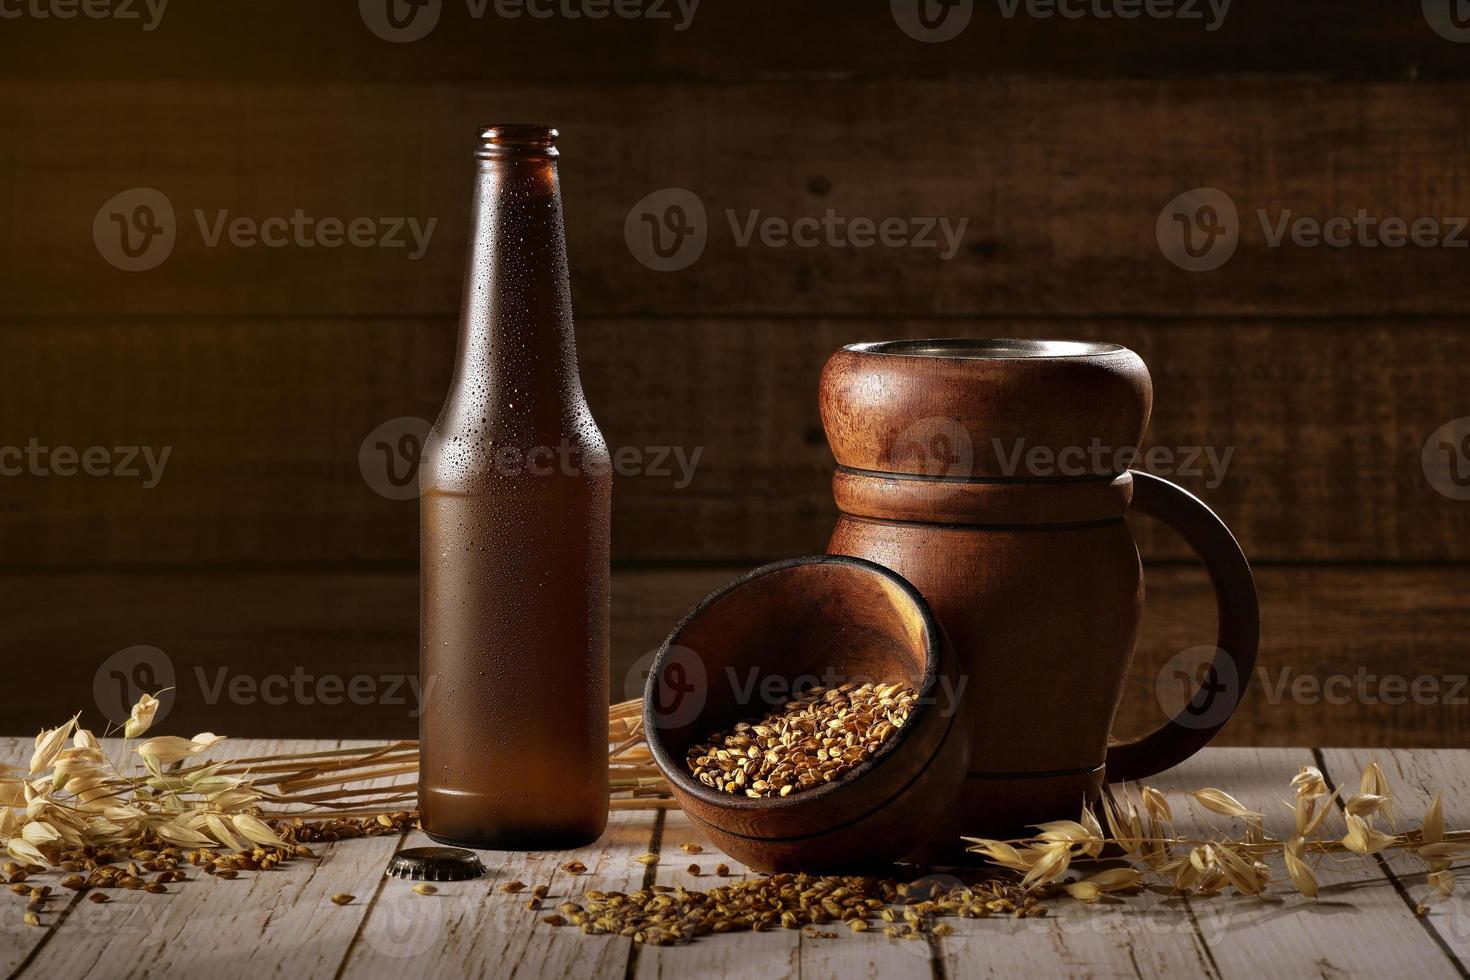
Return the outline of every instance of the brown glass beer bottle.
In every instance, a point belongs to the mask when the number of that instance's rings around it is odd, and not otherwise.
[[[449,393],[423,449],[421,464],[421,668],[424,708],[420,720],[420,813],[425,832],[441,841],[480,848],[560,849],[592,842],[605,829],[608,807],[608,640],[611,459],[583,395],[576,354],[554,128],[500,124],[480,131],[472,217],[456,363]]]

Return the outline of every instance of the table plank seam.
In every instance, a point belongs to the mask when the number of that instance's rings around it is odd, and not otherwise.
[[[942,937],[935,935],[932,931],[927,934],[927,944],[929,948],[929,960],[932,980],[947,980],[943,959]]]
[[[648,852],[656,856],[660,856],[667,812],[663,809],[656,809],[654,813],[649,842]],[[635,980],[639,956],[642,944],[630,941],[624,972],[624,980]],[[651,889],[657,880],[658,862],[654,862],[645,866],[643,874],[642,889]]]
[[[346,949],[332,980],[340,980],[344,975],[353,954],[362,936],[375,907],[386,886],[388,875],[384,873],[378,877],[375,889]],[[402,848],[409,833],[405,830],[399,834],[398,844],[394,851],[395,855]]]
[[[1402,882],[1381,853],[1372,855],[1380,870],[1406,907],[1410,914],[1444,955],[1463,980],[1470,980],[1470,971],[1451,947],[1428,916],[1422,916],[1417,913],[1415,903]],[[1312,754],[1317,766],[1322,773],[1327,786],[1336,801],[1340,812],[1346,814],[1346,802],[1337,792],[1337,784],[1328,767],[1322,748],[1313,747]]]
[[[1180,892],[1179,897],[1194,939],[1195,955],[1204,974],[1219,980],[1223,976],[1213,950],[1200,925],[1188,892]],[[1133,948],[1130,942],[1129,951],[1131,960],[1133,956]],[[1105,787],[1104,792],[1110,793],[1110,788]],[[1137,786],[1144,786],[1140,781]]]
[[[9,980],[15,980],[24,974],[31,965],[39,956],[51,939],[64,923],[72,911],[83,898],[82,890],[77,890],[71,893],[71,897],[41,938],[31,949],[27,955],[9,976]]]
[[[1192,903],[1187,893],[1181,893],[1181,897],[1186,916],[1196,940],[1196,956],[1206,973],[1217,980],[1221,980],[1223,976],[1213,951],[1205,937],[1199,923]]]

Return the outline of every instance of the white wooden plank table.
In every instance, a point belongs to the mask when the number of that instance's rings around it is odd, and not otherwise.
[[[679,811],[615,811],[606,835],[594,846],[563,853],[484,852],[487,879],[440,885],[440,894],[422,897],[382,872],[396,849],[425,842],[418,832],[315,846],[320,857],[226,882],[197,873],[162,896],[110,889],[111,902],[96,905],[60,888],[37,928],[22,924],[22,898],[0,892],[14,906],[0,915],[0,972],[13,977],[278,977],[377,978],[498,976],[570,980],[580,977],[930,977],[1015,976],[1400,977],[1470,977],[1470,884],[1415,914],[1430,892],[1421,861],[1403,854],[1347,861],[1330,854],[1320,865],[1321,895],[1313,902],[1276,883],[1266,897],[1181,898],[1156,891],[1097,906],[1058,898],[1043,919],[944,919],[956,932],[924,942],[889,940],[878,930],[823,939],[792,930],[710,935],[683,946],[643,947],[617,936],[589,936],[540,922],[556,905],[591,889],[627,891],[654,884],[713,887],[715,864],[725,862],[736,876],[748,873],[739,863],[718,853]],[[1216,785],[1268,815],[1267,830],[1283,836],[1289,824],[1290,779],[1302,764],[1318,765],[1331,783],[1355,790],[1362,765],[1374,755],[1392,781],[1401,825],[1415,828],[1435,789],[1444,790],[1447,826],[1470,828],[1470,750],[1222,749],[1211,749],[1150,783],[1169,792]],[[1206,835],[1230,825],[1225,818],[1199,814],[1173,794],[1177,828]],[[304,750],[338,743],[239,741],[235,755]],[[29,754],[30,739],[0,739],[8,759]],[[531,886],[550,889],[542,912],[525,909]],[[560,866],[573,857],[588,866],[586,874],[570,875]],[[507,895],[498,887],[511,879],[525,883],[527,891]],[[660,856],[649,868],[633,860],[648,851]],[[338,892],[356,896],[343,907],[329,901]],[[704,853],[685,854],[682,843],[700,844]]]

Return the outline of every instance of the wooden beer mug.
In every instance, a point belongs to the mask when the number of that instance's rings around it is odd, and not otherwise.
[[[955,834],[1010,836],[1037,822],[1075,817],[1109,781],[1138,780],[1175,765],[1203,747],[1231,716],[1253,669],[1259,634],[1258,601],[1249,565],[1230,531],[1204,503],[1169,481],[1126,469],[1144,434],[1151,408],[1152,381],[1141,357],[1115,344],[1020,340],[933,340],[854,344],[834,353],[822,371],[820,403],[825,432],[837,463],[832,486],[841,515],[827,550],[874,561],[903,575],[927,598],[960,656],[974,728],[971,765],[955,808]],[[1209,570],[1218,601],[1218,641],[1197,693],[1168,722],[1138,740],[1110,744],[1109,735],[1135,645],[1144,595],[1140,558],[1126,517],[1130,510],[1160,519],[1187,540]]]

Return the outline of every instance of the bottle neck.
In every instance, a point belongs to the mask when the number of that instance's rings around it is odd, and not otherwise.
[[[472,379],[482,387],[491,411],[519,404],[523,411],[554,396],[581,400],[563,222],[555,150],[546,153],[517,151],[478,155],[470,239],[464,287],[456,382]]]

